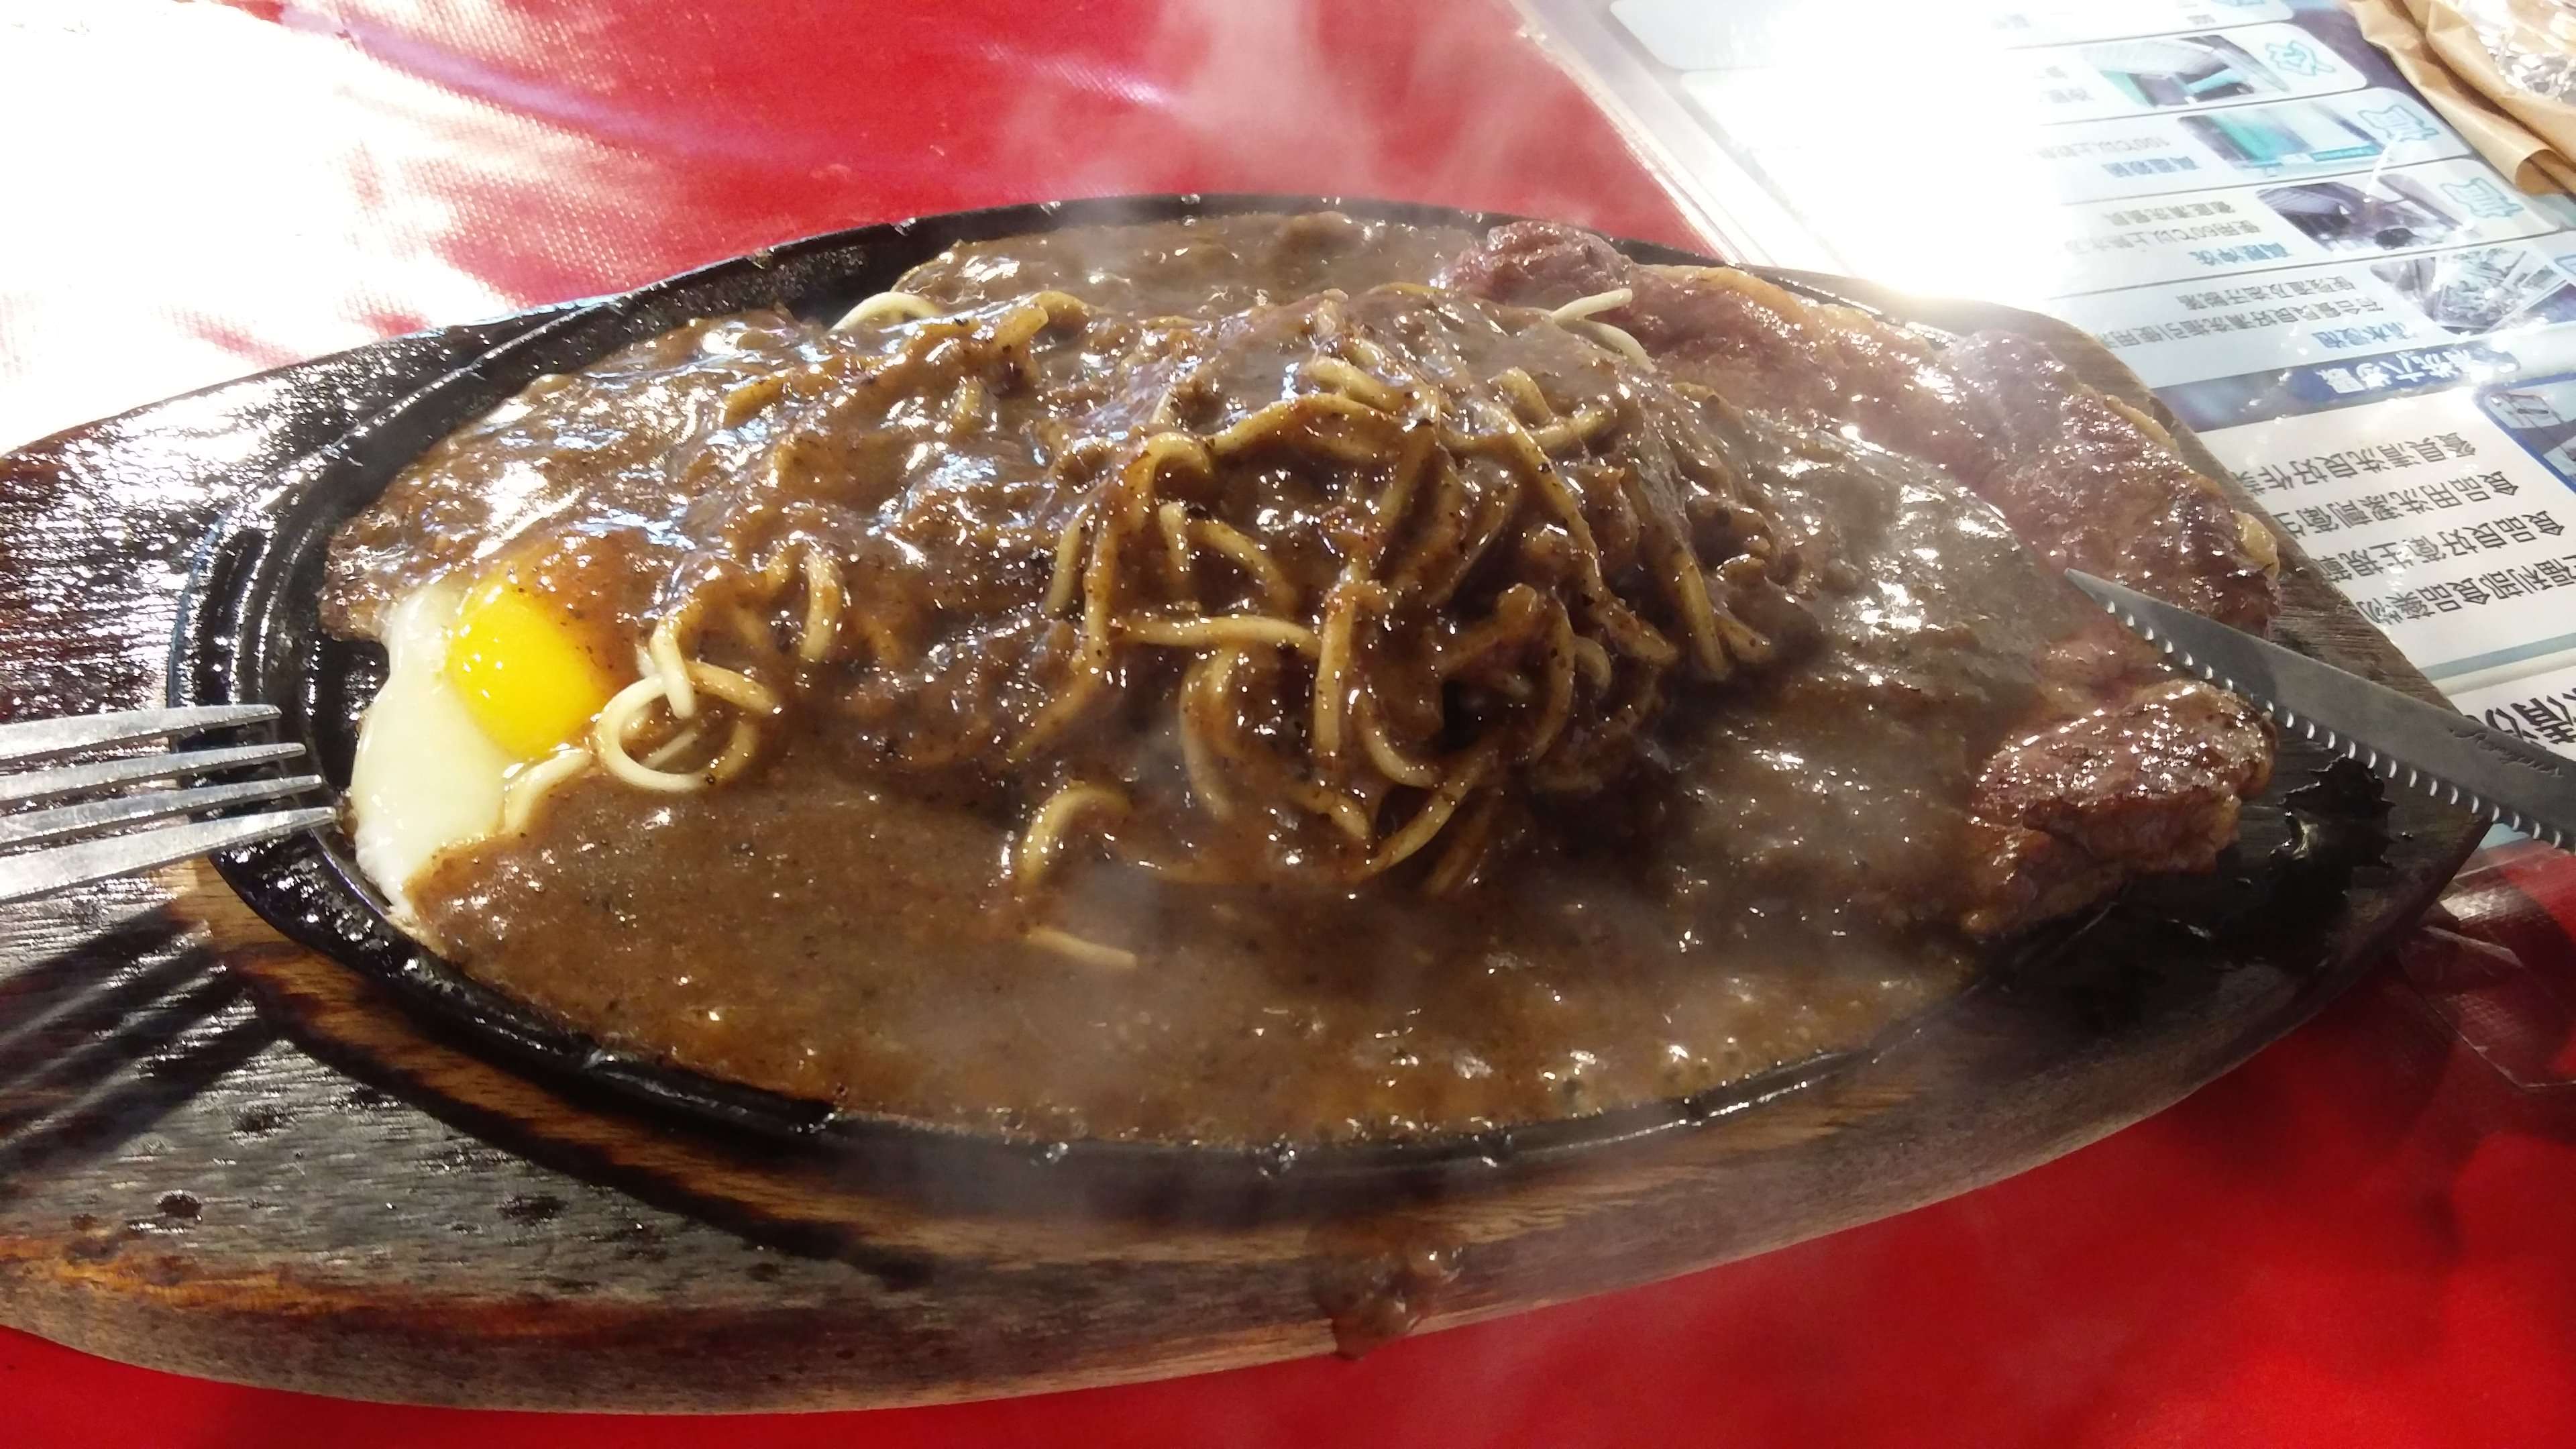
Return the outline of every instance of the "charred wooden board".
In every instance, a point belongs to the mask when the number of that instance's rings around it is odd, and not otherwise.
[[[393,1004],[369,980],[270,932],[203,865],[0,911],[0,1320],[109,1356],[176,1370],[343,1395],[499,1406],[612,1409],[824,1408],[966,1397],[1160,1376],[1343,1347],[1677,1273],[1871,1219],[2018,1172],[2165,1106],[2301,1021],[2360,972],[2433,898],[2479,834],[2467,817],[2339,775],[2291,754],[2288,805],[2252,816],[2240,867],[2172,902],[2141,891],[2034,971],[2004,974],[1861,1067],[1676,1132],[1578,1157],[1321,1194],[1161,1182],[1141,1194],[1064,1179],[1038,1154],[815,1154],[706,1132],[512,1073]],[[89,425],[0,458],[0,677],[10,718],[133,705],[161,698],[177,598],[197,543],[227,506],[427,380],[560,314],[544,313],[390,341]],[[2294,556],[2278,636],[2310,653],[2435,698],[2386,641]],[[2042,337],[2099,387],[2155,407],[2110,354],[2055,322],[1987,306],[1876,297],[1883,309],[1954,330],[2006,325]]]

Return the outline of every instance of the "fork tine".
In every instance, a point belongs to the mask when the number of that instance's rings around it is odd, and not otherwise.
[[[275,778],[118,796],[0,818],[0,848],[40,844],[78,835],[94,834],[116,826],[154,821],[210,808],[277,798],[317,788],[324,783],[319,776]]]
[[[277,719],[280,711],[273,705],[229,705],[130,711],[30,721],[0,726],[0,764],[30,761],[78,750],[195,733],[225,727]]]
[[[331,809],[316,807],[188,824],[75,843],[0,859],[0,904],[21,901],[97,880],[128,874],[204,854],[240,847],[330,823],[337,813]]]
[[[0,775],[0,806],[47,800],[118,785],[214,772],[239,766],[300,757],[305,747],[292,742],[147,755]]]

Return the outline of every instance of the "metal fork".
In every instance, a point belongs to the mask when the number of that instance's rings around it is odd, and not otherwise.
[[[0,725],[0,903],[14,902],[220,850],[239,847],[329,823],[336,811],[320,806],[244,815],[212,813],[314,791],[326,783],[311,773],[137,792],[127,787],[291,761],[304,754],[301,744],[275,743],[137,754],[77,763],[53,763],[70,756],[274,720],[280,712],[271,705],[240,705],[130,711]],[[36,810],[24,807],[93,796]]]

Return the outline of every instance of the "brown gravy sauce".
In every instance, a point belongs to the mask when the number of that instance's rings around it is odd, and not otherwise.
[[[654,796],[592,774],[551,795],[526,833],[453,851],[412,883],[430,933],[470,973],[592,1034],[710,1074],[858,1110],[1049,1139],[1088,1137],[1246,1143],[1384,1138],[1565,1117],[1709,1088],[1821,1052],[1856,1047],[1959,991],[1980,957],[1954,930],[1961,818],[1980,762],[2031,703],[2034,657],[2080,622],[1994,512],[1929,467],[1713,405],[1731,465],[1765,495],[1781,536],[1830,568],[1833,584],[1810,598],[1814,645],[1792,661],[1676,705],[1646,770],[1554,824],[1458,894],[1435,901],[1385,879],[1342,891],[1169,884],[1136,867],[1086,862],[1063,894],[1066,924],[1139,952],[1136,970],[1091,970],[1023,944],[998,901],[1013,811],[988,792],[875,774],[830,720],[806,719],[747,779],[696,795]],[[765,372],[805,365],[843,345],[809,325],[761,314],[701,324],[636,347],[439,446],[336,543],[331,618],[364,633],[392,598],[511,539],[557,530],[556,557],[601,599],[603,626],[629,626],[652,605],[654,548],[715,531],[793,416],[726,422],[724,394]],[[905,287],[954,308],[1056,287],[1106,310],[1216,317],[1254,304],[1426,278],[1466,235],[1372,223],[1318,240],[1293,219],[1251,217],[1122,231],[1080,230],[965,247],[917,271]],[[979,443],[924,452],[901,410],[837,440],[844,471],[882,473],[887,497],[947,489],[953,510],[990,509],[1020,557],[1043,555],[1056,521],[1022,515],[1037,412],[1009,415]]]

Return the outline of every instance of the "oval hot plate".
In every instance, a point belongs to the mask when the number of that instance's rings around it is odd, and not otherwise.
[[[546,374],[572,371],[688,320],[766,306],[830,316],[953,244],[1081,224],[1326,208],[1415,223],[1487,227],[1513,218],[1335,197],[1161,196],[1004,207],[853,229],[771,247],[615,296],[549,312],[336,438],[228,516],[204,545],[184,597],[169,679],[173,703],[268,702],[283,708],[282,732],[309,745],[335,783],[346,784],[359,713],[383,677],[381,652],[327,636],[317,616],[326,545],[335,530],[430,445]],[[2233,1023],[2216,1057],[2195,1029],[2192,1073],[2204,1074],[2296,1021],[2352,963],[2356,928],[2375,938],[2388,928],[2387,901],[2348,889],[2393,838],[2461,839],[2457,823],[2408,801],[2390,823],[2375,785],[2328,775],[2323,754],[2289,745],[2272,789],[2248,811],[2244,840],[2218,877],[2136,890],[2077,928],[2046,932],[2023,949],[2049,961],[2044,974],[2007,963],[1940,1013],[1935,1034],[1993,1048],[1995,1073],[2099,1052],[2100,1043],[2151,1040],[2158,1013],[2217,1011]],[[827,1107],[718,1080],[598,1043],[481,984],[406,936],[359,872],[344,834],[327,830],[232,854],[216,862],[224,879],[278,931],[379,981],[450,1036],[529,1071],[727,1131],[851,1151],[1025,1160],[1036,1142]],[[1491,1173],[1496,1165],[1550,1162],[1751,1109],[1837,1076],[1872,1054],[1858,1051],[1797,1062],[1687,1098],[1472,1134],[1260,1150],[1102,1140],[1048,1146],[1053,1171],[1319,1185]],[[2153,407],[2117,363],[2071,332],[2028,314],[1878,296],[1859,283],[1774,273],[1772,278],[1811,295],[1860,304],[1931,333],[2020,323],[2041,332],[2095,382]],[[2294,564],[2285,634],[2332,615],[2337,629],[2312,635],[2319,650],[2385,678],[2406,679],[2405,665],[2344,625],[2341,601]],[[2230,990],[2211,983],[2242,966],[2262,967],[2266,990]],[[1625,243],[1641,261],[1706,263],[1672,249]],[[2203,471],[2225,476],[2175,427]]]

